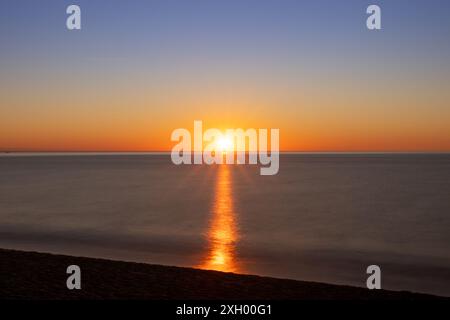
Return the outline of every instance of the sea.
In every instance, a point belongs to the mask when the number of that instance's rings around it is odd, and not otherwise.
[[[167,153],[2,153],[0,157],[0,247],[5,248],[217,270],[221,271],[365,287],[368,276],[367,267],[379,265],[382,289],[403,290],[450,296],[450,154],[402,153],[303,153],[281,154],[279,174],[271,176],[260,175],[260,165],[174,165]]]

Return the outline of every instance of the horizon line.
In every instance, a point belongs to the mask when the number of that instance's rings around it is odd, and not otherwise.
[[[42,150],[37,151],[23,150],[14,151],[8,150],[0,150],[0,155],[37,154],[71,155],[74,154],[80,155],[85,154],[109,155],[116,154],[127,154],[132,155],[145,154],[150,155],[148,154],[170,155],[172,151],[161,151],[157,150],[145,151],[100,151],[72,150],[68,151]],[[422,150],[416,151],[389,151],[385,150],[371,151],[362,150],[352,151],[338,151],[334,150],[318,151],[302,151],[278,151],[279,154],[450,154],[450,150],[434,151],[426,151]],[[244,153],[257,153],[259,152],[254,152],[244,151]],[[196,153],[195,151],[190,153]],[[243,151],[238,152],[242,153]]]

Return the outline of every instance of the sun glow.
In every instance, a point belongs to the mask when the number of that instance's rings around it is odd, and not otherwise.
[[[233,141],[230,137],[226,136],[221,136],[223,137],[218,138],[215,143],[216,143],[217,151],[224,152],[234,151],[234,145]]]

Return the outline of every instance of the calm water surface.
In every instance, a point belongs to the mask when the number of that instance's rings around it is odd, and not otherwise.
[[[279,174],[275,176],[259,176],[259,166],[174,166],[167,155],[123,155],[0,156],[0,247],[32,250],[210,269],[361,286],[365,286],[367,265],[376,264],[382,268],[382,287],[450,295],[450,155],[391,155],[387,154],[359,155],[308,154],[296,155],[282,155]]]

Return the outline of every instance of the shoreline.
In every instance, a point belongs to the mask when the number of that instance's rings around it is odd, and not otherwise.
[[[403,291],[371,290],[364,288],[305,281],[275,278],[252,275],[246,275],[182,267],[168,266],[62,255],[56,254],[0,249],[0,299],[17,300],[129,300],[298,300],[412,300],[447,299],[444,297]],[[68,265],[78,265],[81,270],[81,290],[67,290],[66,281],[69,276],[66,272]]]

